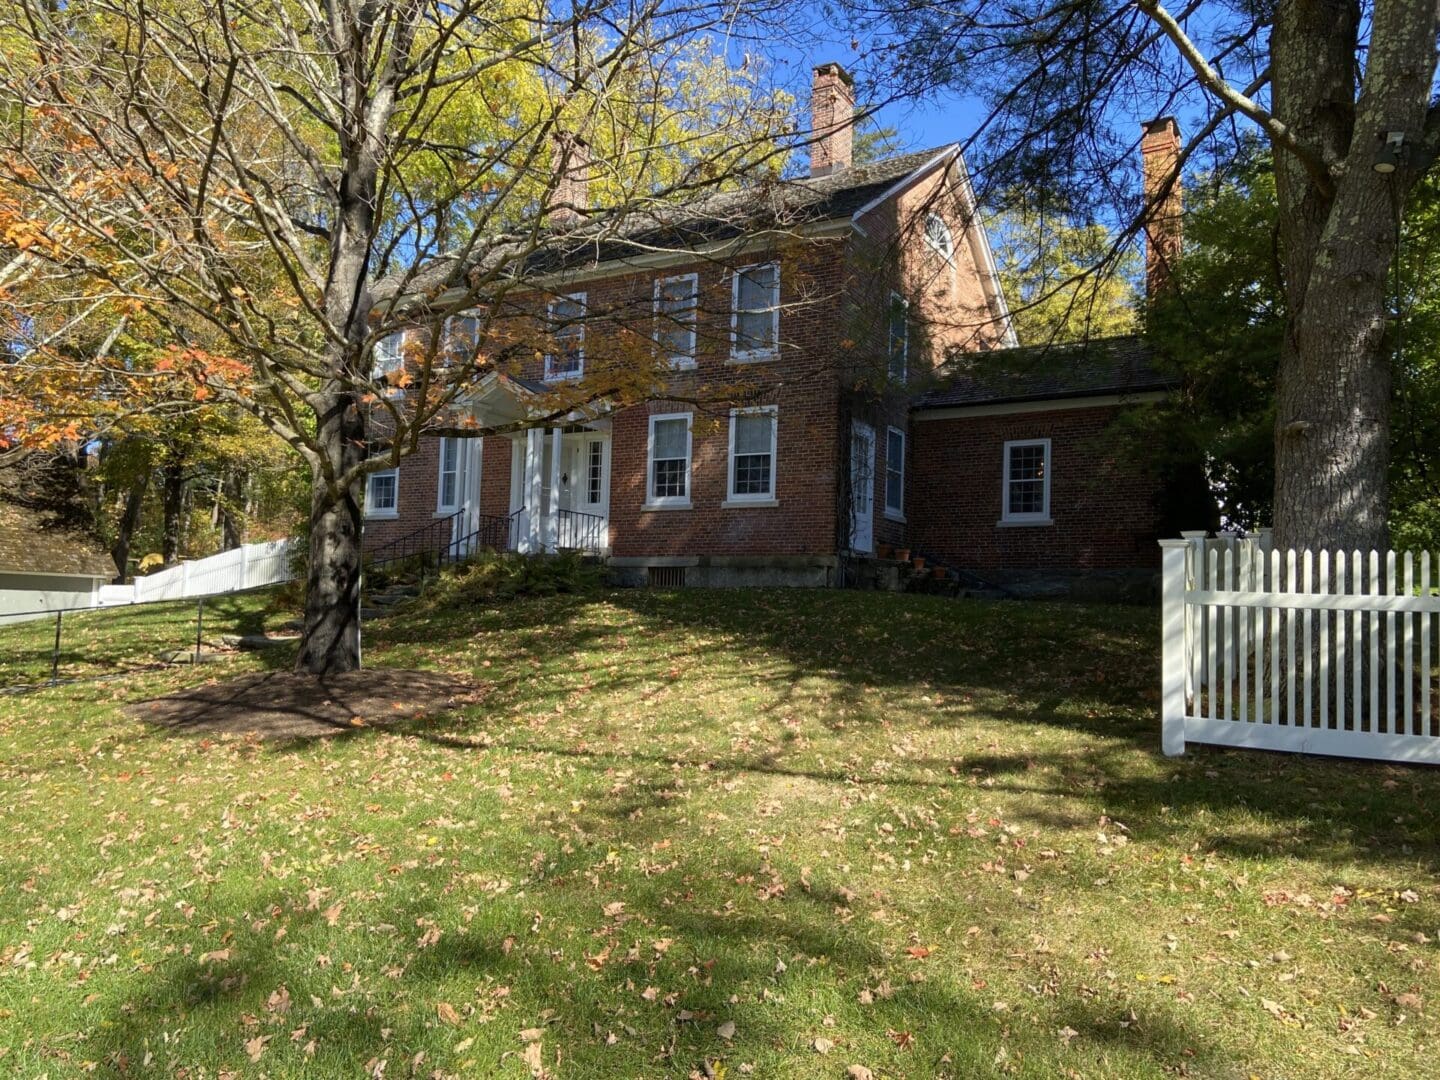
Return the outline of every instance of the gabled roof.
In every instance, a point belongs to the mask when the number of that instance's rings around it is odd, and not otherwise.
[[[940,374],[941,383],[919,396],[911,407],[918,410],[1035,401],[1137,394],[1171,389],[1178,383],[1176,377],[1161,371],[1154,365],[1149,347],[1140,335],[1124,335],[1072,344],[1020,347],[963,355],[952,360]]]
[[[628,210],[619,221],[597,213],[596,218],[557,232],[526,259],[526,273],[556,272],[576,265],[591,265],[664,251],[693,250],[703,245],[836,220],[846,220],[928,165],[938,164],[951,151],[958,151],[956,144],[947,144],[852,167],[823,177],[769,179],[734,190],[711,192],[686,203],[662,203]],[[402,284],[408,293],[427,294],[459,281],[465,269],[456,255],[436,257],[406,281],[404,271],[392,274],[374,284],[373,295],[381,302],[390,299]],[[489,248],[484,258],[505,259],[504,247]]]

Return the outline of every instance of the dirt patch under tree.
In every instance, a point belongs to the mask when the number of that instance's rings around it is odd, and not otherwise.
[[[474,695],[474,687],[437,672],[375,668],[321,678],[293,672],[258,673],[198,686],[127,706],[125,712],[145,723],[177,733],[255,735],[267,739],[303,739],[328,736],[367,727],[381,727],[449,710]]]

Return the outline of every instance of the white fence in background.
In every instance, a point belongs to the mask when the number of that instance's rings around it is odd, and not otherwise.
[[[260,587],[290,580],[291,540],[281,540],[246,545],[206,558],[182,563],[174,567],[135,579],[132,585],[119,586],[107,585],[100,588],[99,603],[101,607],[208,596]]]
[[[1429,553],[1276,551],[1263,541],[1187,534],[1185,539],[1162,541],[1162,747],[1167,754],[1183,754],[1186,741],[1440,765],[1440,654],[1440,595],[1440,563]]]

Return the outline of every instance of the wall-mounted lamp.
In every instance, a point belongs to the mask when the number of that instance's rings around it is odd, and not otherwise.
[[[1394,173],[1399,166],[1404,163],[1406,155],[1405,134],[1401,131],[1389,131],[1384,136],[1384,143],[1373,165],[1374,171],[1385,176]]]

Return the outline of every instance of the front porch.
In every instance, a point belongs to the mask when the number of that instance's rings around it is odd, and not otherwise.
[[[601,557],[610,553],[609,518],[611,455],[611,421],[598,410],[570,413],[549,426],[522,427],[544,415],[540,401],[548,386],[498,375],[488,379],[453,410],[461,427],[470,419],[476,431],[519,428],[511,434],[481,438],[447,438],[440,440],[439,485],[434,519],[367,552],[371,567],[413,559],[436,565],[457,561],[482,551],[546,554],[574,551]]]

